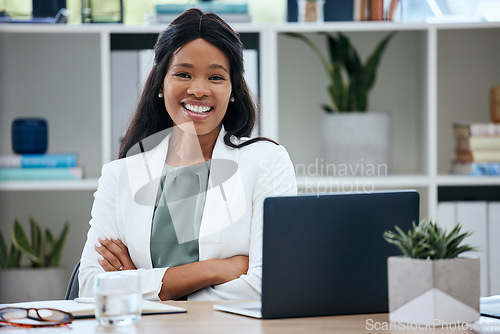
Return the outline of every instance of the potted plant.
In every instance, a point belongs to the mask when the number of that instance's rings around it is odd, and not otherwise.
[[[285,35],[300,40],[310,47],[317,56],[323,66],[329,82],[327,91],[330,103],[321,106],[325,112],[322,121],[324,156],[326,163],[359,165],[360,163],[380,165],[385,164],[388,168],[388,163],[390,156],[390,147],[391,119],[388,112],[374,112],[366,113],[369,109],[369,94],[376,82],[378,68],[386,48],[397,32],[390,32],[376,44],[375,48],[364,63],[348,36],[340,32],[335,35],[323,32],[327,43],[327,56],[325,56],[318,46],[304,34],[296,33],[285,33]]]
[[[480,265],[479,258],[470,258],[458,257],[464,252],[476,250],[476,248],[462,243],[464,239],[471,235],[471,232],[461,232],[462,224],[457,224],[449,233],[437,224],[428,219],[423,219],[417,226],[414,221],[412,228],[406,233],[396,226],[394,231],[385,231],[383,236],[385,240],[399,248],[404,256],[388,257],[389,320],[396,322],[430,325],[443,325],[477,321],[479,317],[480,287]]]
[[[66,222],[59,236],[56,239],[48,228],[43,231],[35,220],[31,216],[29,220],[31,240],[30,242],[20,222],[16,219],[12,227],[11,234],[12,243],[9,249],[1,232],[0,233],[0,282],[0,303],[9,303],[38,300],[57,299],[62,299],[67,283],[65,272],[59,265],[69,230],[69,223]],[[22,267],[22,255],[32,264],[28,267]]]

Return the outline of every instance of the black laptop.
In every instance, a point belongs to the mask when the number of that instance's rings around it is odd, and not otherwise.
[[[260,318],[278,318],[375,313],[388,313],[387,258],[394,255],[401,255],[398,249],[384,240],[382,236],[385,230],[393,230],[396,224],[406,232],[414,221],[418,224],[419,216],[419,193],[413,190],[365,193],[349,193],[266,198],[264,204],[262,295],[259,303],[215,304],[214,309]]]

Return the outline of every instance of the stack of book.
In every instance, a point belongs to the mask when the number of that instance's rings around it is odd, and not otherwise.
[[[0,155],[0,181],[40,180],[79,180],[83,178],[82,168],[77,165],[77,158],[76,154],[70,153],[65,154],[6,154]]]
[[[455,159],[452,165],[452,173],[457,174],[480,175],[500,175],[500,123],[485,123],[456,123],[453,125],[454,129],[455,143]]]
[[[167,24],[174,20],[181,13],[190,8],[198,8],[204,12],[212,12],[220,16],[224,20],[231,23],[238,22],[251,22],[251,16],[249,15],[247,3],[224,3],[202,2],[194,2],[196,3],[180,4],[155,4],[155,11],[156,15],[151,19],[156,23]]]

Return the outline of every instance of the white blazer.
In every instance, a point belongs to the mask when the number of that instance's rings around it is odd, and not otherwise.
[[[228,258],[237,255],[249,255],[249,271],[236,279],[223,284],[204,288],[189,295],[187,299],[261,299],[263,201],[267,196],[296,195],[297,191],[294,169],[288,154],[284,147],[267,141],[260,141],[238,149],[228,147],[222,140],[226,130],[222,128],[213,151],[209,181],[200,229],[199,244],[199,260]],[[154,206],[160,177],[167,156],[169,135],[160,144],[150,151],[110,162],[103,166],[91,213],[90,227],[82,254],[79,278],[80,296],[93,296],[93,276],[104,271],[98,262],[99,254],[93,249],[99,237],[119,237],[128,248],[132,260],[141,276],[143,298],[157,300],[166,268],[153,268],[150,253],[150,237]],[[237,139],[233,137],[233,142],[238,143]]]

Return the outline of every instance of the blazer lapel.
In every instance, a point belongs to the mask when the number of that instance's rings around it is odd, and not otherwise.
[[[239,197],[244,196],[243,183],[238,167],[239,157],[239,149],[231,148],[224,144],[223,137],[226,131],[222,128],[213,151],[211,165],[209,180],[204,209],[201,223],[199,241],[199,254],[200,260],[211,258],[219,258],[222,241],[222,230],[236,221],[242,216],[245,210],[245,200]]]
[[[136,266],[148,269],[152,267],[150,251],[150,238],[152,219],[161,175],[168,151],[169,134],[162,142],[151,150],[136,155],[127,160],[127,172],[131,195],[133,200],[130,208],[124,208],[130,212],[125,226],[127,230],[126,234],[130,239],[127,244],[131,247],[130,254],[134,255],[132,259]]]

